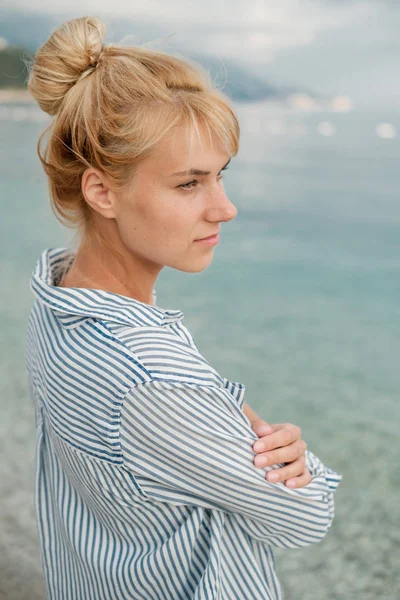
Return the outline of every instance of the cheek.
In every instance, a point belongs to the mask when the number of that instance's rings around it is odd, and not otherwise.
[[[199,215],[196,214],[194,205],[191,206],[187,199],[178,197],[174,194],[165,194],[157,197],[153,197],[151,204],[145,205],[141,204],[138,208],[142,222],[146,223],[146,227],[152,231],[154,235],[162,237],[163,241],[169,245],[172,245],[180,242],[184,244],[193,237],[193,233],[199,220]]]
[[[142,252],[146,251],[152,254],[157,254],[158,250],[175,254],[186,250],[196,232],[196,226],[200,218],[186,200],[164,195],[152,194],[140,195],[136,200],[135,204],[127,203],[119,216],[119,227],[124,243],[132,249]]]

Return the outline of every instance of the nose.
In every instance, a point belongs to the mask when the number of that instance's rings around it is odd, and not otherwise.
[[[212,196],[212,200],[210,203],[207,214],[207,220],[215,222],[227,222],[234,219],[237,215],[238,211],[235,205],[231,202],[226,194],[224,189],[220,189],[217,193]]]

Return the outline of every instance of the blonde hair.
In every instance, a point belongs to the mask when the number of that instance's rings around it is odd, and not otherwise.
[[[238,153],[240,130],[238,120],[228,98],[213,84],[210,74],[199,64],[192,64],[169,54],[137,46],[104,45],[106,26],[100,19],[86,16],[62,23],[38,50],[29,66],[28,89],[42,110],[53,117],[51,124],[41,133],[37,146],[39,158],[48,177],[51,206],[56,217],[64,226],[77,228],[87,242],[94,240],[103,243],[94,226],[93,210],[85,200],[81,190],[81,177],[86,168],[93,167],[102,171],[107,177],[114,189],[120,189],[131,182],[137,165],[154,152],[161,139],[177,125],[184,125],[199,135],[199,126],[204,126],[208,133],[213,130],[223,142],[231,157]],[[45,151],[40,148],[46,133],[49,137]]]

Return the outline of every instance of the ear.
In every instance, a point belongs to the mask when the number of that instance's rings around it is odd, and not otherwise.
[[[108,183],[106,176],[99,169],[89,168],[82,174],[81,185],[82,192],[86,201],[91,207],[94,210],[106,218],[115,218],[116,214],[115,209],[115,196]]]

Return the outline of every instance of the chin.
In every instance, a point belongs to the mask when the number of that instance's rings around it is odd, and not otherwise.
[[[197,273],[205,270],[211,263],[213,259],[213,254],[211,251],[208,256],[204,256],[200,258],[185,261],[178,265],[173,265],[173,268],[184,272],[191,273]]]

